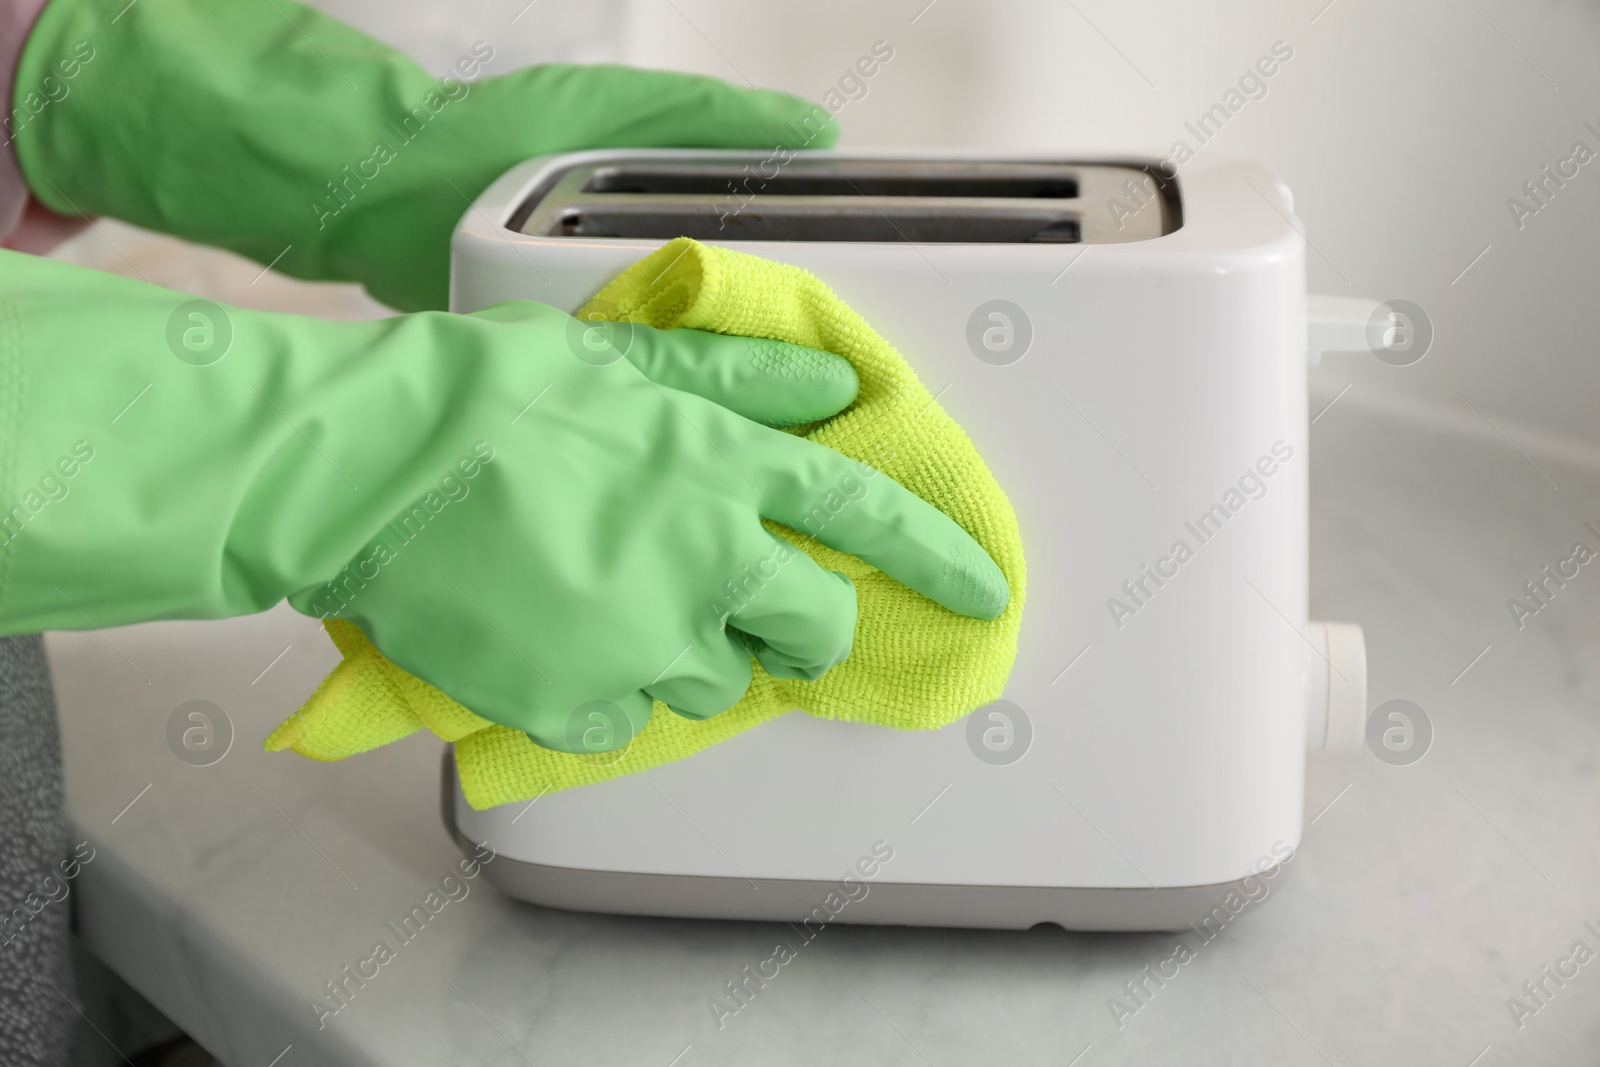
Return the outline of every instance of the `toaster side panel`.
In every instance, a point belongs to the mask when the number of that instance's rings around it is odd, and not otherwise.
[[[893,847],[893,879],[908,884],[1134,888],[1230,883],[1298,844],[1302,814],[1307,597],[1307,484],[1303,248],[1269,174],[1221,163],[1184,175],[1184,229],[1154,241],[1108,246],[1033,247],[787,244],[738,247],[793,262],[817,273],[897,347],[976,443],[1018,510],[1030,571],[1018,662],[1003,702],[941,732],[908,734],[792,714],[675,765],[481,814],[457,805],[457,827],[516,859],[560,868],[713,877],[830,879],[878,840]],[[518,297],[572,309],[653,245],[618,241],[560,242],[484,231],[469,220],[456,245],[454,297],[458,311]],[[1022,350],[988,346],[1005,338]]]

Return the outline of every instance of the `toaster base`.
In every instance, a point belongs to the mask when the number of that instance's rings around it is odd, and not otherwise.
[[[569,868],[522,861],[499,855],[481,868],[486,879],[508,896],[535,904],[572,911],[659,917],[804,923],[809,932],[829,923],[967,928],[1022,929],[1049,923],[1070,931],[1173,932],[1195,929],[1215,930],[1271,894],[1260,891],[1287,869],[1282,863],[1236,881],[1168,888],[1116,888],[862,882],[869,892],[830,914],[823,901],[842,898],[838,881],[801,879],[748,879],[725,876],[695,876]],[[451,834],[465,853],[472,854],[475,844],[450,824]],[[1243,904],[1230,910],[1229,898]]]

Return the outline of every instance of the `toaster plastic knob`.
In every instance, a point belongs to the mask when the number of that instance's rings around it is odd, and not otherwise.
[[[1348,752],[1359,750],[1364,740],[1367,696],[1367,668],[1364,635],[1359,624],[1312,621],[1307,628],[1308,642],[1306,676],[1307,750],[1313,751]]]

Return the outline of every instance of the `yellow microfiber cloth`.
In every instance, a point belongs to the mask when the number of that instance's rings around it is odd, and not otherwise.
[[[466,798],[475,809],[523,800],[676,761],[795,707],[819,717],[910,729],[942,728],[1000,696],[1015,657],[1025,578],[1020,534],[1011,505],[961,428],[940,408],[900,355],[814,276],[794,266],[681,238],[672,241],[622,273],[579,313],[579,318],[629,320],[662,329],[680,327],[785,341],[837,353],[855,365],[860,381],[859,397],[845,412],[806,431],[806,436],[886,473],[952,517],[987,550],[1010,583],[1011,599],[1002,616],[985,622],[956,615],[857,560],[785,527],[768,525],[826,568],[847,574],[855,584],[859,609],[852,653],[817,681],[772,678],[754,664],[751,688],[735,707],[703,721],[684,719],[657,702],[647,724],[624,750],[573,755],[539,747],[519,731],[484,720],[385,659],[352,623],[330,618],[324,625],[344,658],[298,711],[264,742],[269,750],[291,749],[316,760],[336,760],[400,739],[424,727],[455,747],[457,773]]]

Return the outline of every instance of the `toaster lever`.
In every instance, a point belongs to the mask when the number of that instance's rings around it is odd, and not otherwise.
[[[1380,301],[1359,297],[1312,294],[1307,297],[1306,317],[1307,323],[1307,357],[1310,365],[1319,366],[1323,352],[1361,352],[1374,350],[1368,335],[1369,325],[1381,305]]]

